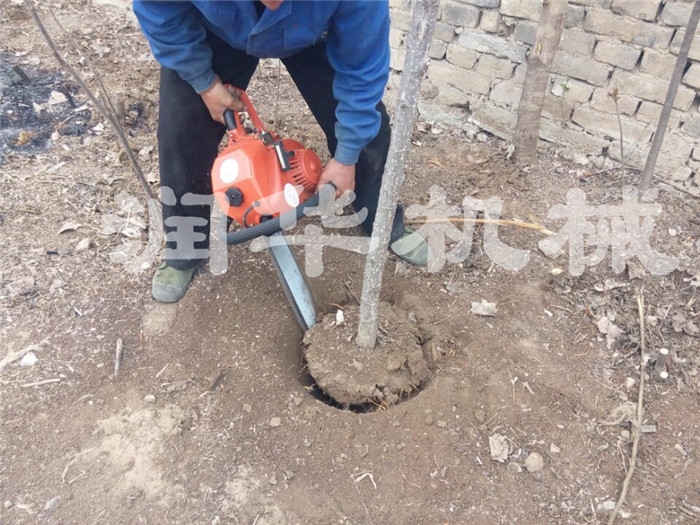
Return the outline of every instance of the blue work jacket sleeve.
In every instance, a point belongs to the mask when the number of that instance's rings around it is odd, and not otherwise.
[[[336,73],[333,85],[334,96],[338,102],[336,113],[337,124],[335,128],[338,144],[334,157],[338,162],[348,165],[356,163],[361,151],[378,133],[381,123],[381,117],[375,106],[381,101],[388,80],[390,55],[389,40],[389,14],[388,1],[341,1],[338,10],[332,19],[328,35],[327,52],[329,61]]]
[[[212,52],[206,40],[206,30],[200,21],[196,9],[190,2],[175,1],[134,0],[133,10],[158,62],[168,68],[174,70],[199,93],[207,89],[212,83],[215,77],[212,67]]]

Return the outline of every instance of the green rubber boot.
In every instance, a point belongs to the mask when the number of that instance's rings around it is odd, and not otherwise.
[[[398,239],[390,244],[390,250],[402,260],[410,264],[417,266],[426,266],[431,256],[431,252],[427,241],[418,233],[407,227],[405,233]]]
[[[157,270],[152,281],[152,294],[153,298],[160,302],[167,303],[173,303],[179,301],[185,294],[192,280],[194,274],[198,266],[185,270],[180,270],[170,267],[164,262]]]

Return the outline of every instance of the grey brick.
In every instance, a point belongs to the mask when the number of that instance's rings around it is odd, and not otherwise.
[[[435,29],[434,28],[433,38],[443,41],[447,43],[451,43],[454,39],[455,35],[455,29],[452,25],[442,22],[436,22]]]
[[[695,161],[696,160],[700,161],[700,145],[694,149],[692,153],[692,157]]]
[[[553,120],[562,121],[568,121],[571,117],[574,110],[578,105],[578,103],[560,97],[546,96],[544,101],[542,111],[542,116]]]
[[[663,79],[658,79],[648,75],[630,73],[622,70],[616,70],[613,75],[610,85],[618,87],[621,93],[627,94],[655,102],[663,103],[665,99],[668,86],[668,81]],[[695,98],[695,91],[683,86],[680,86],[674,103],[674,107],[683,111],[689,111]]]
[[[397,9],[392,9],[390,12],[391,27],[407,32],[411,30],[412,16],[410,12]]]
[[[398,49],[403,44],[405,33],[398,29],[392,27],[390,30],[390,47],[394,49]]]
[[[576,79],[584,80],[592,84],[600,86],[606,82],[612,68],[606,65],[597,62],[591,59],[571,56],[565,53],[559,52],[555,57],[551,68],[552,72],[572,77]]]
[[[464,3],[474,5],[478,7],[485,8],[494,8],[500,6],[500,0],[458,0]]]
[[[434,62],[430,64],[428,71],[428,76],[432,83],[439,88],[438,102],[449,105],[462,104],[467,103],[471,94],[478,94],[485,95],[489,93],[490,87],[490,80],[472,71],[467,71],[443,62]]]
[[[406,56],[406,50],[404,46],[400,48],[391,50],[390,61],[390,69],[397,71],[403,71],[403,68]]]
[[[487,54],[483,54],[479,60],[476,70],[481,74],[489,78],[494,78],[507,79],[512,76],[515,64],[507,59],[499,58],[493,55]]]
[[[515,109],[519,106],[523,86],[522,82],[518,82],[514,79],[509,79],[495,85],[491,90],[490,99],[497,104],[510,106]]]
[[[665,6],[661,15],[661,21],[668,25],[686,27],[689,19],[693,4],[688,2],[668,2]]]
[[[610,8],[612,4],[612,0],[571,0],[570,3],[572,4],[576,4],[589,7],[603,8],[607,9]]]
[[[584,107],[579,107],[574,112],[571,120],[593,134],[611,137],[613,139],[620,139],[619,125],[617,116],[600,112]],[[639,122],[627,117],[621,117],[625,142],[641,144],[647,144],[652,135],[653,130]]]
[[[694,119],[688,119],[683,126],[682,131],[688,135],[692,137],[696,138],[700,137],[700,118],[696,118]]]
[[[489,102],[485,102],[477,104],[473,104],[473,111],[469,119],[471,123],[497,136],[507,140],[511,138],[517,121],[517,113],[497,106]]]
[[[607,10],[597,9],[589,9],[584,22],[584,29],[594,33],[616,37],[626,42],[644,46],[664,49],[668,47],[674,32],[673,28],[660,26],[639,20],[632,20],[620,15],[615,14]]]
[[[670,79],[676,63],[676,57],[671,54],[657,51],[650,49],[645,49],[640,66],[640,72],[651,75],[658,78],[666,79]]]
[[[509,42],[497,36],[482,33],[466,32],[460,35],[458,39],[459,44],[468,49],[483,52],[490,53],[503,58],[507,58],[515,62],[521,63],[525,60],[527,51],[526,47],[517,43]]]
[[[685,29],[679,29],[676,33],[670,46],[671,53],[678,54],[679,52],[681,43],[684,38],[685,34]],[[689,52],[689,58],[693,60],[700,60],[700,37],[698,37],[696,32],[696,35],[692,43],[691,48]]]
[[[537,25],[533,23],[524,21],[518,23],[513,34],[514,40],[532,45],[536,42]]]
[[[455,43],[447,45],[446,58],[448,62],[463,69],[472,69],[481,55],[476,51],[467,49]]]
[[[656,125],[660,117],[663,108],[662,104],[648,101],[643,101],[639,108],[636,115],[637,120],[650,123]],[[676,129],[680,124],[681,118],[685,118],[685,113],[673,108],[669,122],[669,128]]]
[[[501,22],[501,18],[500,13],[496,10],[483,10],[481,18],[480,26],[484,31],[496,33],[500,31],[502,27]]]
[[[563,33],[559,49],[571,55],[582,56],[590,56],[594,48],[596,41],[595,36],[578,29],[566,29]]]
[[[649,21],[656,21],[657,14],[662,0],[613,0],[611,8],[613,12]]]
[[[540,18],[542,7],[542,0],[501,0],[500,12],[504,15],[527,19],[537,22]]]
[[[585,16],[585,9],[581,6],[576,6],[569,4],[567,10],[567,17],[565,23],[565,27],[578,27],[582,26]]]
[[[590,84],[558,75],[552,75],[550,79],[551,87],[551,93],[555,96],[575,101],[581,103],[589,101],[594,90],[594,89]]]
[[[591,99],[591,108],[597,111],[617,115],[614,99],[610,96],[611,90],[604,88],[596,88]],[[634,116],[641,102],[638,98],[619,93],[617,104],[621,115]]]
[[[440,60],[444,58],[446,53],[447,43],[440,40],[433,39],[430,46],[429,50],[428,55],[431,59]]]
[[[695,88],[700,89],[700,63],[693,63],[685,74],[683,78],[683,83],[690,86]]]
[[[582,130],[565,127],[559,122],[553,121],[544,117],[540,124],[539,136],[544,140],[555,144],[567,146],[579,151],[585,151],[590,154],[597,154],[603,151],[603,149],[609,145],[609,142],[599,137],[594,136]]]
[[[440,20],[457,26],[471,28],[478,26],[481,13],[481,10],[477,7],[460,3],[452,0],[445,0],[441,3],[440,10]]]
[[[629,70],[633,69],[637,63],[642,50],[617,42],[600,41],[596,46],[594,56],[599,61]]]

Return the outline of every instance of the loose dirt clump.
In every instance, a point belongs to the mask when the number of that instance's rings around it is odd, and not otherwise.
[[[304,340],[304,355],[309,372],[321,389],[334,400],[345,407],[360,407],[368,405],[383,407],[395,404],[414,393],[429,380],[430,372],[420,344],[421,335],[407,313],[383,302],[380,306],[380,333],[376,348],[369,352],[360,349],[353,341],[358,327],[359,312],[357,308],[349,308],[325,316],[322,321],[307,331]]]

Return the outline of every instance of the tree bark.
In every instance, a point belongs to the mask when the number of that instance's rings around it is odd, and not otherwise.
[[[677,59],[674,71],[670,81],[665,101],[643,172],[639,187],[640,191],[644,192],[649,189],[654,173],[659,152],[661,148],[673,105],[688,59],[689,51],[693,41],[700,17],[700,0],[695,0],[688,23],[683,41]]]
[[[518,110],[518,117],[513,141],[515,148],[515,161],[523,163],[530,163],[535,160],[539,136],[540,119],[545,96],[548,88],[550,68],[561,39],[567,12],[568,0],[544,0],[541,19],[537,29],[536,40],[527,63],[527,71]]]
[[[394,114],[391,143],[385,168],[376,217],[366,262],[360,308],[360,317],[356,343],[361,349],[370,350],[375,347],[378,328],[378,310],[383,271],[386,259],[392,225],[400,190],[405,178],[404,169],[409,150],[420,86],[428,64],[427,55],[437,17],[440,0],[416,0],[412,23],[412,29],[408,37],[407,50],[402,79]]]

